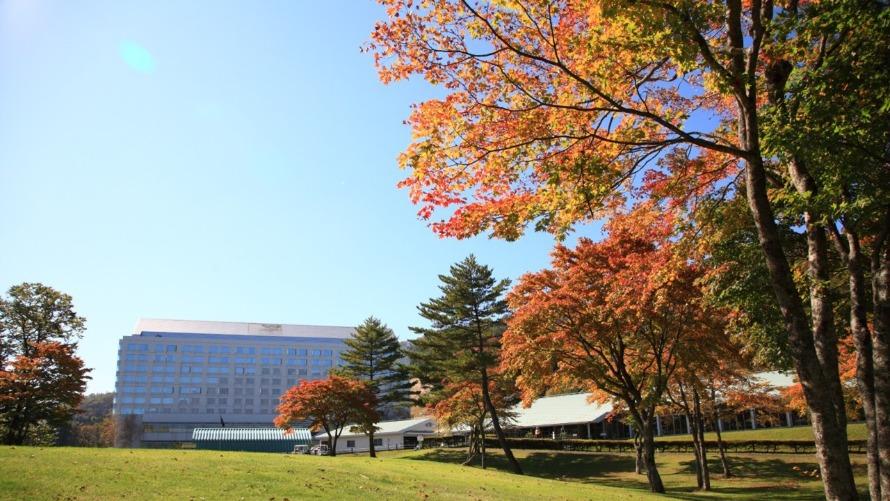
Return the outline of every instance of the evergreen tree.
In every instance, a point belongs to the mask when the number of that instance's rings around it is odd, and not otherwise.
[[[411,384],[406,367],[401,362],[403,355],[399,342],[392,329],[375,317],[369,317],[355,329],[354,335],[344,341],[349,348],[340,355],[345,364],[338,370],[342,374],[351,378],[367,382],[377,398],[379,405],[378,411],[382,413],[397,407],[405,406],[411,402]],[[377,427],[370,426],[361,428],[369,437],[369,453],[371,457],[376,457],[374,445],[374,433]]]
[[[506,441],[490,391],[490,384],[497,376],[501,336],[504,330],[504,321],[509,308],[503,296],[510,284],[509,280],[495,280],[489,267],[481,265],[471,255],[463,261],[451,266],[449,275],[439,275],[441,296],[418,306],[419,314],[430,322],[430,328],[412,327],[412,331],[418,334],[409,353],[412,364],[411,371],[429,391],[424,398],[425,404],[432,405],[448,397],[447,388],[455,384],[470,383],[477,385],[499,442],[514,471],[521,474],[521,469]]]

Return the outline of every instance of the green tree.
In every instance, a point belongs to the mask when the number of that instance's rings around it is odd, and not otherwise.
[[[505,318],[509,312],[504,294],[510,283],[507,279],[496,281],[490,268],[481,264],[471,255],[462,262],[452,265],[448,275],[439,275],[441,295],[418,306],[419,314],[430,322],[430,327],[410,327],[418,335],[409,353],[412,363],[412,375],[418,378],[430,391],[425,398],[427,405],[433,405],[447,395],[442,391],[446,386],[463,383],[475,383],[480,388],[482,399],[500,444],[514,472],[522,474],[522,470],[506,441],[497,410],[489,390],[492,379],[498,377],[497,370]]]
[[[84,330],[85,319],[77,315],[73,307],[71,296],[39,283],[24,283],[10,288],[7,297],[0,297],[0,422],[5,430],[4,441],[10,444],[20,444],[29,439],[29,434],[47,426],[61,427],[71,419],[82,399],[89,369],[84,368],[82,360],[75,355],[77,343]]]
[[[345,341],[348,349],[340,354],[345,364],[337,371],[345,376],[366,382],[376,396],[379,405],[378,410],[380,414],[397,407],[403,407],[411,402],[411,385],[407,367],[400,362],[403,356],[399,341],[392,329],[375,317],[369,317],[355,329],[354,334]],[[369,455],[375,458],[374,437],[376,428],[371,422],[370,426],[364,426],[359,430],[369,435]]]

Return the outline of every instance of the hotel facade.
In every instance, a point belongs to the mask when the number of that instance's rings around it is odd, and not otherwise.
[[[352,327],[148,319],[138,321],[134,334],[121,338],[119,347],[114,412],[116,426],[115,445],[119,447],[173,447],[191,441],[194,428],[227,426],[238,427],[271,427],[280,397],[287,389],[303,380],[324,379],[333,368],[341,364],[340,354],[345,348],[344,340],[354,333]]]

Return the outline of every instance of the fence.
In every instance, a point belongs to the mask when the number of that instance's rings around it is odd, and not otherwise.
[[[549,439],[520,438],[508,438],[507,441],[512,449],[525,449],[592,452],[634,452],[634,442],[627,440]],[[723,442],[726,452],[735,453],[815,453],[815,443],[810,440],[732,440]],[[656,440],[656,448],[658,452],[692,452],[694,446],[692,440],[682,440],[660,441]],[[423,448],[464,447],[466,444],[462,437],[446,437],[444,438],[426,438],[423,443]],[[866,440],[848,440],[849,453],[866,453]],[[705,445],[708,450],[718,451],[718,441],[706,440]],[[496,439],[488,437],[485,442],[487,447],[498,448],[499,444]]]

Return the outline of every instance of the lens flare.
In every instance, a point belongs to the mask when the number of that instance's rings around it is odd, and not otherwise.
[[[124,61],[130,68],[143,73],[152,73],[155,68],[155,61],[147,49],[137,43],[129,41],[124,41],[119,46],[119,54]]]

